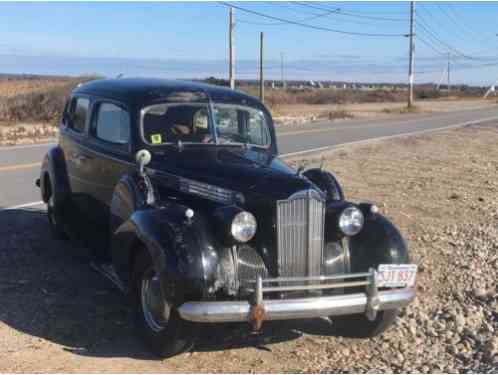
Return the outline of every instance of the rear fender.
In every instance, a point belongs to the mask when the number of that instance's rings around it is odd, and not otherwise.
[[[54,202],[56,206],[60,206],[69,196],[71,191],[67,172],[66,163],[63,151],[59,145],[58,145],[51,148],[46,154],[42,163],[40,178],[41,197],[44,202],[48,202],[49,194],[48,187],[54,198]],[[50,180],[50,185],[47,184],[47,176]]]

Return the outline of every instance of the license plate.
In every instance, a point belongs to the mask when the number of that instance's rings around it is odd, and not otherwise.
[[[417,269],[417,265],[413,264],[381,264],[378,268],[377,274],[376,281],[378,287],[413,287],[415,284]]]

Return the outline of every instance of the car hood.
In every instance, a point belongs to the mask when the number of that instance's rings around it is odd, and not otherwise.
[[[297,175],[295,170],[291,168],[277,157],[273,156],[261,151],[238,149],[234,150],[220,149],[213,149],[208,152],[197,150],[182,151],[173,155],[165,156],[159,162],[159,169],[165,172],[238,192],[243,193],[247,200],[278,200],[287,198],[295,192],[315,187],[308,179]]]

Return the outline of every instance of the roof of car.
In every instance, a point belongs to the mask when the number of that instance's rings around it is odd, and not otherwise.
[[[196,82],[150,78],[117,78],[115,79],[104,79],[91,81],[80,85],[74,90],[74,93],[82,93],[111,98],[125,102],[133,102],[139,104],[146,103],[155,100],[159,100],[173,93],[192,92],[207,94],[214,101],[243,103],[261,105],[258,99],[241,92],[218,86]]]

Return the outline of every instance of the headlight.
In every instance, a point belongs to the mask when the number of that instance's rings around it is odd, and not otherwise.
[[[364,222],[364,217],[362,213],[358,208],[354,207],[349,207],[344,209],[341,214],[339,218],[339,227],[345,235],[351,236],[355,235],[360,232],[363,226]]]
[[[257,227],[257,223],[255,218],[250,212],[244,211],[237,214],[234,218],[231,225],[231,233],[234,238],[238,241],[242,242],[246,242],[250,240],[255,235]]]

